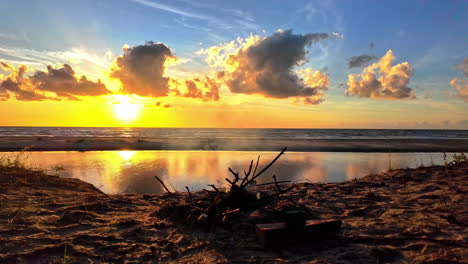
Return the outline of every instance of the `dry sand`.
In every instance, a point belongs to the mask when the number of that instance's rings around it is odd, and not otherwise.
[[[370,175],[356,181],[325,184],[299,184],[289,193],[273,202],[273,207],[291,200],[311,211],[311,219],[342,219],[343,230],[338,239],[274,250],[262,248],[256,241],[254,223],[276,221],[266,210],[243,213],[235,224],[227,226],[218,226],[209,230],[183,225],[186,214],[183,210],[188,194],[178,196],[156,195],[107,195],[92,186],[77,179],[64,179],[39,172],[15,168],[0,168],[0,263],[467,263],[468,258],[467,243],[468,203],[466,197],[468,190],[468,165],[464,163],[447,168],[443,166],[393,170],[379,175]],[[274,188],[262,185],[258,191],[273,192]],[[203,191],[191,195],[196,197],[203,195]]]

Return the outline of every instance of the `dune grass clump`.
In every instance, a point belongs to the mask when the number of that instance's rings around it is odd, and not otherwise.
[[[31,169],[26,164],[26,160],[27,160],[29,156],[27,151],[31,148],[27,147],[22,149],[19,153],[12,157],[6,156],[1,156],[0,159],[0,168],[10,168],[27,169]]]

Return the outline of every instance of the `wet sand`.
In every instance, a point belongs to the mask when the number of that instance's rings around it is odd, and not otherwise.
[[[110,150],[219,150],[242,151],[278,151],[287,145],[289,151],[349,152],[468,152],[468,139],[304,139],[298,138],[283,140],[264,138],[257,139],[197,138],[148,139],[122,138],[87,138],[65,137],[0,137],[0,151],[19,151],[26,148],[30,151],[87,151]]]
[[[450,167],[438,166],[393,170],[380,174],[340,183],[304,183],[296,185],[291,192],[278,198],[272,203],[273,207],[292,200],[309,211],[311,219],[339,219],[343,221],[343,230],[337,239],[273,250],[263,248],[257,243],[254,230],[254,223],[278,221],[264,210],[242,213],[235,225],[219,226],[207,230],[184,224],[186,217],[183,209],[189,195],[184,193],[179,196],[157,195],[106,195],[91,185],[76,179],[67,179],[46,175],[40,172],[14,168],[0,168],[0,263],[66,263],[100,263],[403,263],[465,263],[468,258],[467,246],[468,232],[468,203],[466,197],[468,190],[468,165],[467,162]],[[275,192],[269,185],[256,187],[258,191]],[[192,194],[195,198],[204,195],[203,191]]]

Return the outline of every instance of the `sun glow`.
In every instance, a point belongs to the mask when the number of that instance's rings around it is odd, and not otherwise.
[[[124,151],[119,151],[118,154],[121,158],[122,157],[125,161],[129,161],[135,154],[135,151],[123,150]]]
[[[112,103],[114,107],[115,114],[118,119],[124,122],[128,122],[132,121],[138,117],[140,110],[140,105],[139,105],[126,96],[119,96],[117,100],[118,101],[116,101]]]

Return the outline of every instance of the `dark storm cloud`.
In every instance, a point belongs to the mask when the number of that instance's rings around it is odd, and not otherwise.
[[[267,97],[281,98],[319,96],[322,90],[328,89],[328,76],[320,73],[309,71],[307,78],[298,75],[292,68],[303,64],[306,60],[307,50],[305,49],[314,43],[329,38],[328,34],[323,33],[299,34],[293,34],[291,30],[276,32],[271,36],[261,39],[255,43],[248,47],[239,49],[237,53],[232,55],[226,60],[226,64],[230,66],[223,72],[219,76],[224,78],[225,83],[233,93],[253,94],[261,94]]]
[[[351,57],[348,61],[348,68],[355,68],[359,67],[360,68],[369,65],[370,62],[378,59],[376,56],[366,55],[368,54],[361,54],[363,55],[355,56]]]
[[[147,42],[145,45],[141,45],[129,48],[124,48],[124,54],[116,58],[115,62],[115,66],[112,70],[111,77],[121,80],[122,86],[122,92],[126,94],[132,94],[149,97],[158,97],[167,96],[169,92],[169,78],[165,77],[165,72],[166,68],[165,64],[168,59],[176,59],[169,47],[162,43]]]

